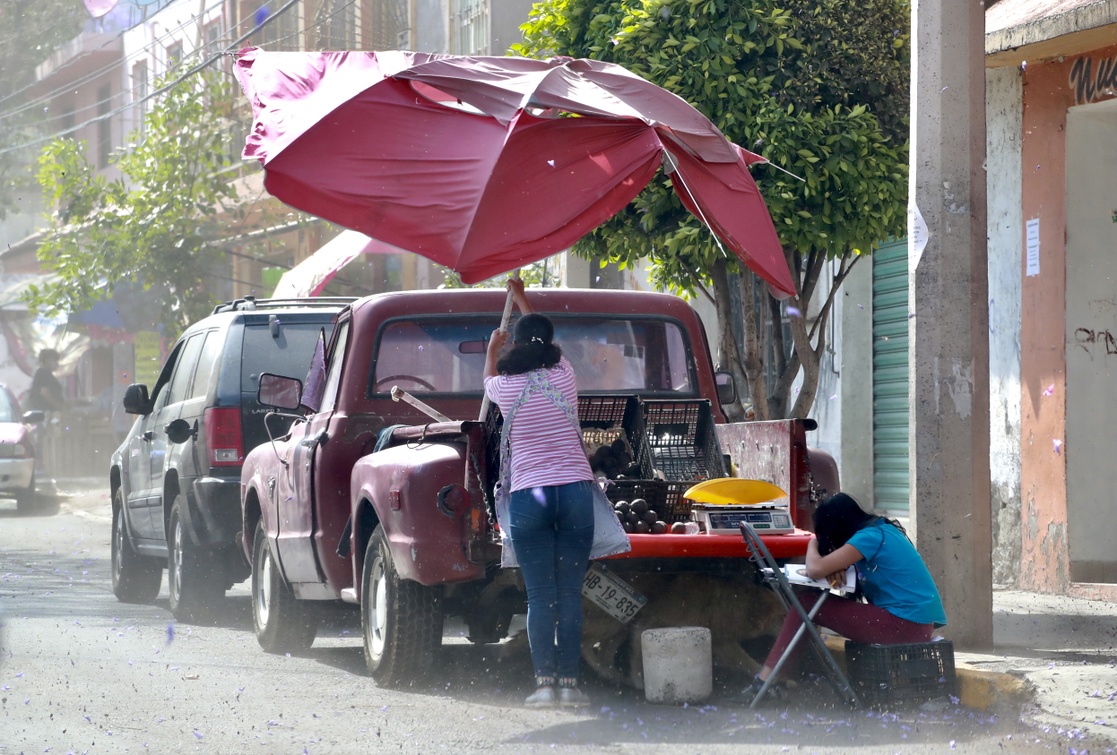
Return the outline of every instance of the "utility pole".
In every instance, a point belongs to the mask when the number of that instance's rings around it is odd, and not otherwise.
[[[985,153],[984,4],[961,0],[915,0],[912,9],[912,106],[909,193],[909,327],[911,419],[910,432],[911,506],[917,544],[941,591],[949,623],[944,633],[966,649],[992,646],[992,586],[989,457],[989,363]]]

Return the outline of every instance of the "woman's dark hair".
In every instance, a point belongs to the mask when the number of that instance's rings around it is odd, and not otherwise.
[[[498,373],[509,375],[521,374],[540,368],[549,368],[558,363],[562,355],[560,348],[553,343],[554,329],[552,323],[545,315],[530,313],[519,318],[513,330],[513,344],[511,349],[497,359],[496,369]]]
[[[824,556],[843,546],[857,531],[878,521],[884,521],[896,527],[907,536],[904,528],[894,519],[890,519],[866,512],[852,496],[844,493],[837,493],[822,501],[815,510],[813,516],[814,531],[818,541],[819,553]]]

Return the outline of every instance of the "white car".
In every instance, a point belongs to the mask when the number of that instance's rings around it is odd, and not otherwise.
[[[0,497],[15,498],[19,513],[28,513],[36,507],[35,482],[36,461],[35,442],[35,426],[42,423],[45,415],[41,410],[22,412],[15,396],[6,385],[0,384]]]

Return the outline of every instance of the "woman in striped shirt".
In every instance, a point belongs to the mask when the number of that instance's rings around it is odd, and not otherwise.
[[[528,600],[527,631],[538,689],[525,700],[528,707],[578,706],[590,703],[578,686],[582,637],[582,587],[594,535],[593,491],[594,477],[586,456],[579,427],[570,421],[570,407],[577,408],[577,391],[574,370],[553,341],[554,329],[549,319],[532,311],[520,279],[511,279],[508,284],[522,315],[514,327],[511,348],[504,350],[509,334],[505,331],[494,331],[488,345],[484,379],[486,396],[499,407],[510,425],[510,498],[508,523],[512,546],[524,579]]]

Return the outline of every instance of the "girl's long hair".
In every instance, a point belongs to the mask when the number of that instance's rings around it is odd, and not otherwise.
[[[818,541],[820,555],[827,555],[842,546],[858,531],[879,521],[883,521],[897,528],[907,537],[906,531],[897,520],[883,517],[865,511],[853,497],[844,493],[837,493],[822,501],[815,510],[813,516],[814,531]]]
[[[543,315],[531,313],[522,316],[517,322],[513,334],[513,344],[510,350],[499,357],[496,364],[497,373],[508,375],[516,375],[542,368],[549,368],[558,363],[562,355],[561,349],[553,342],[554,328],[549,319]]]

